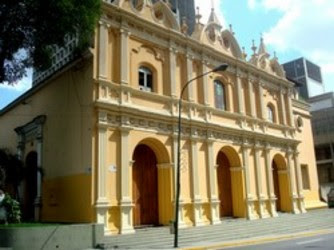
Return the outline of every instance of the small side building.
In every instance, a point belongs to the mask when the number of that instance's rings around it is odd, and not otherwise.
[[[325,201],[327,199],[326,195],[332,185],[334,187],[334,92],[331,92],[313,97],[308,100],[311,105],[312,123],[317,165],[318,170],[319,182],[322,187],[322,197]]]

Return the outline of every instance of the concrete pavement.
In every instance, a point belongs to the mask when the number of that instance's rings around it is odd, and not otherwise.
[[[301,238],[296,238],[288,240],[281,240],[268,243],[259,243],[250,245],[242,246],[238,246],[219,248],[220,249],[225,249],[246,250],[265,250],[269,249],[282,250],[288,249],[291,250],[308,249],[313,248],[311,249],[334,250],[334,240],[333,242],[334,234],[332,230],[332,233],[320,234],[313,236],[304,236]]]
[[[219,225],[196,227],[181,229],[179,233],[179,247],[185,249],[215,249],[230,246],[237,245],[243,242],[247,244],[291,237],[300,237],[308,234],[310,235],[328,232],[334,229],[334,209],[321,209],[309,211],[305,214],[300,214],[296,215],[284,213],[280,213],[278,218],[274,218],[262,219],[251,221],[244,219],[226,219]],[[156,228],[148,228],[136,230],[136,234],[128,235],[118,235],[105,237],[99,247],[106,249],[171,249],[173,246],[174,235],[170,235],[168,227],[158,227]]]

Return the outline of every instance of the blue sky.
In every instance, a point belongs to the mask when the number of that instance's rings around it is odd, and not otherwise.
[[[235,35],[239,43],[240,47],[244,46],[248,55],[252,54],[250,49],[253,38],[258,46],[260,39],[260,34],[263,34],[268,51],[272,55],[275,50],[281,63],[303,56],[321,66],[326,91],[334,91],[334,0],[210,0],[195,0],[195,5],[199,7],[202,17],[201,22],[205,24],[213,4],[224,29],[228,28],[228,24],[232,24]],[[0,109],[2,108],[30,88],[31,84],[31,69],[27,76],[17,84],[10,86],[4,84],[0,84]]]
[[[334,0],[213,0],[209,1],[205,0],[195,0],[195,5],[200,8],[200,12],[203,17],[201,21],[205,23],[208,18],[212,4],[225,29],[231,24],[240,47],[244,46],[248,55],[251,55],[252,38],[258,47],[261,34],[263,34],[268,51],[272,55],[276,52],[280,63],[284,63],[291,60],[301,57],[305,57],[320,66],[321,68],[326,91],[334,91]]]

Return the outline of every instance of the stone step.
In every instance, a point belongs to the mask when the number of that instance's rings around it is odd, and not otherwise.
[[[254,237],[258,237],[266,235],[296,233],[311,230],[325,229],[334,227],[334,211],[328,209],[320,211],[311,211],[306,214],[295,215],[289,214],[279,214],[279,217],[250,221],[243,219],[231,219],[223,220],[220,225],[186,228],[188,229],[180,229],[179,234],[179,246],[190,246],[197,245],[202,242],[206,243],[210,243],[243,239]],[[130,248],[137,249],[172,248],[174,240],[174,235],[169,234],[169,227],[155,227],[136,230],[136,234],[109,236],[104,238],[104,248],[109,249],[117,248],[125,249]]]

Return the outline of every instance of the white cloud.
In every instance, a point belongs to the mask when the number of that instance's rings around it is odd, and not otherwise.
[[[32,70],[30,69],[27,70],[27,75],[17,82],[13,84],[10,85],[7,83],[0,84],[0,89],[5,89],[19,92],[23,92],[31,88],[32,84]]]
[[[212,5],[213,5],[215,12],[222,25],[223,25],[223,29],[225,29],[227,28],[226,21],[223,14],[221,10],[223,9],[223,0],[210,0],[212,1],[205,0],[207,1],[199,0],[195,0],[195,8],[199,7],[199,11],[202,16],[201,20],[201,24],[202,23],[206,24],[208,20],[209,16],[211,12]]]
[[[264,36],[266,43],[271,45],[279,52],[285,53],[291,50],[297,51],[303,56],[309,59],[322,67],[323,74],[333,74],[332,76],[326,75],[324,79],[334,79],[334,0],[279,0],[257,0],[257,4],[266,10],[277,10],[282,12],[282,18],[269,31],[264,33]]]
[[[255,9],[256,4],[256,0],[247,0],[248,8],[251,9]]]

